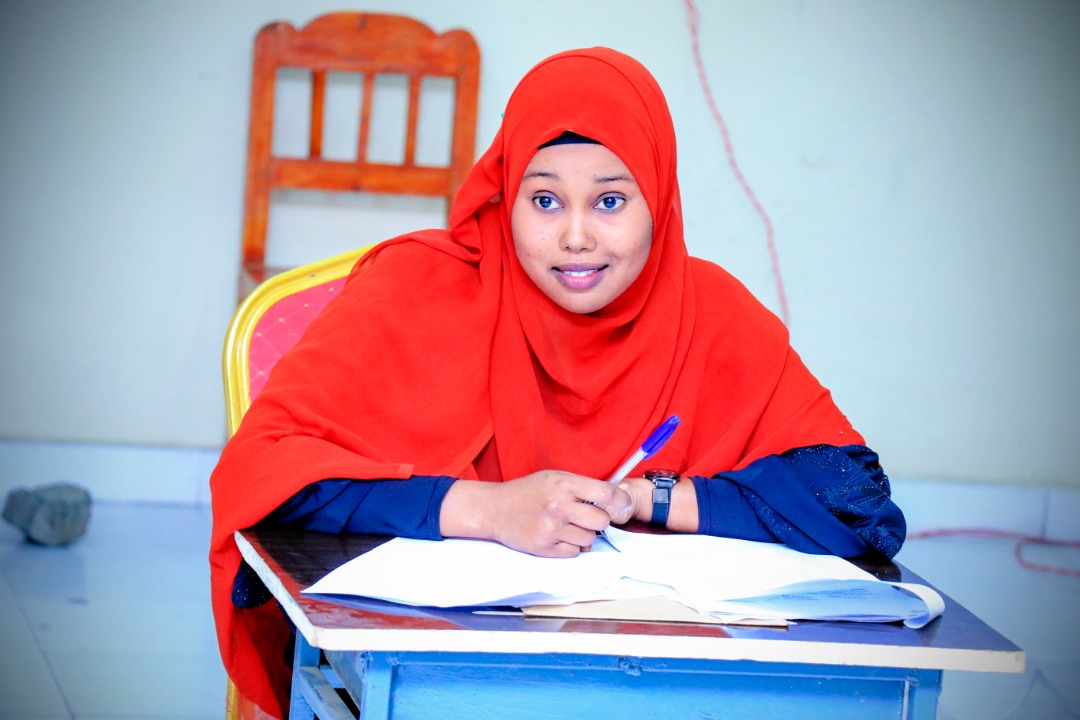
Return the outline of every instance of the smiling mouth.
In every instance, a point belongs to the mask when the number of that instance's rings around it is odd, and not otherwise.
[[[558,266],[551,268],[560,283],[571,290],[589,290],[600,282],[608,265],[572,265]]]

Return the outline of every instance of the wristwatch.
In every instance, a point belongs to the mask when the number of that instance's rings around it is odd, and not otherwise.
[[[650,469],[645,472],[645,478],[651,481],[654,486],[652,497],[653,503],[650,524],[659,527],[666,527],[669,514],[672,489],[680,477],[677,472],[664,469]]]

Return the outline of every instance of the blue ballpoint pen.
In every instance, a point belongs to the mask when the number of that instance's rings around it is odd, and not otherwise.
[[[654,455],[668,440],[680,422],[678,415],[673,415],[653,431],[636,452],[627,459],[611,477],[607,482],[612,483],[617,483],[624,479],[627,475],[639,462]]]

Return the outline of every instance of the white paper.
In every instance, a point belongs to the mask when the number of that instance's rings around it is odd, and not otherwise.
[[[771,619],[822,619],[876,622],[901,620],[913,627],[920,627],[942,613],[945,603],[931,587],[882,582],[840,557],[801,553],[782,545],[697,535],[651,535],[610,528],[594,543],[593,550],[568,559],[540,558],[492,542],[457,539],[433,541],[396,538],[340,566],[303,592],[363,596],[411,605],[441,607],[556,605],[598,600],[612,600],[664,596],[709,615]]]
[[[701,535],[683,534],[658,535],[629,532],[609,527],[604,535],[620,553],[633,559],[632,576],[639,580],[674,586],[684,596],[723,599],[760,596],[781,587],[808,580],[833,579],[876,580],[872,575],[841,558],[829,555],[812,555],[796,551],[784,545]]]
[[[516,551],[494,542],[459,539],[436,541],[395,538],[339,567],[303,592],[309,593],[359,595],[412,605],[444,607],[535,604],[540,600],[574,598],[615,584],[622,576],[622,569],[599,553],[588,552],[569,559],[543,558]],[[617,553],[609,553],[610,558],[618,558]]]

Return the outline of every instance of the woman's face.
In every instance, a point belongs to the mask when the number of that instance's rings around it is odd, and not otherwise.
[[[627,167],[613,152],[599,144],[562,144],[539,149],[526,169],[511,210],[512,232],[517,256],[527,275],[554,302],[568,311],[581,314],[594,312],[606,306],[624,292],[640,274],[648,258],[652,241],[652,217],[642,192]]]

